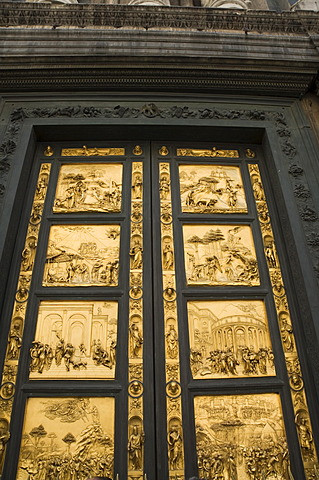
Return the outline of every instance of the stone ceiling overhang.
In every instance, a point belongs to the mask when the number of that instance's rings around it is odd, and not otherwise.
[[[0,91],[69,89],[96,90],[168,90],[172,91],[227,92],[249,94],[300,96],[313,88],[319,67],[319,13],[301,11],[277,13],[269,11],[251,11],[182,7],[151,7],[95,4],[60,5],[48,3],[0,2]]]

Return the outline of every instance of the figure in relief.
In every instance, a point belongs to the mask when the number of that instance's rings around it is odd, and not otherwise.
[[[142,194],[143,182],[141,174],[137,173],[138,174],[135,174],[132,187],[132,198],[135,199],[140,199],[142,198]]]
[[[31,271],[33,268],[36,250],[37,244],[35,237],[31,236],[27,238],[26,245],[22,253],[22,263],[21,267],[23,272]]]
[[[163,250],[163,269],[166,270],[173,270],[174,268],[174,254],[171,245],[168,243],[164,245]]]
[[[163,200],[167,200],[167,199],[170,189],[169,177],[165,174],[162,174],[160,180],[160,184],[159,188],[160,192],[160,199]]]
[[[179,425],[174,423],[170,427],[167,440],[168,444],[169,456],[169,462],[171,470],[178,470],[179,468],[180,461],[182,458],[182,444],[183,444]]]
[[[132,433],[129,438],[128,447],[129,456],[130,460],[130,467],[134,470],[140,470],[142,467],[142,451],[144,440],[144,434],[139,432],[138,426],[134,424]]]
[[[131,269],[140,269],[142,268],[143,254],[143,250],[140,241],[136,240],[133,247],[132,247],[130,251],[131,263]]]
[[[4,454],[6,445],[10,438],[9,426],[8,421],[4,418],[0,418],[0,470],[2,467],[4,458]]]
[[[301,414],[297,413],[295,421],[296,422],[301,448],[307,457],[312,457],[313,453],[313,437],[308,425],[307,418],[306,418]]]
[[[143,342],[143,338],[140,332],[138,325],[135,323],[131,323],[130,327],[129,328],[130,339],[132,356],[136,358],[139,358]]]
[[[166,337],[167,353],[168,357],[173,359],[177,357],[178,349],[178,335],[174,325],[170,323],[168,332],[166,333]]]
[[[182,211],[192,213],[228,213],[232,212],[241,213],[247,212],[247,208],[241,176],[239,167],[232,166],[210,165],[180,165],[179,170]]]
[[[293,331],[291,326],[288,322],[288,314],[285,312],[281,312],[279,316],[280,324],[281,326],[280,331],[283,345],[284,349],[286,352],[290,352],[294,351],[294,336]]]
[[[18,359],[19,353],[19,351],[22,345],[21,326],[20,322],[18,323],[14,323],[12,328],[9,334],[9,340],[7,354],[7,359],[9,360],[13,360]]]

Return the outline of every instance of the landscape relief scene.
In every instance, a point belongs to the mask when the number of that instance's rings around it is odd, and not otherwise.
[[[53,212],[58,213],[85,212],[119,212],[121,208],[122,184],[122,164],[66,164],[61,166],[57,186],[56,195],[53,208]]]
[[[253,377],[275,375],[274,358],[269,334],[267,317],[264,302],[260,300],[212,300],[208,301],[189,301],[187,305],[188,311],[189,336],[190,342],[190,364],[193,378]]]
[[[30,350],[30,379],[92,379],[99,378],[108,379],[115,378],[118,306],[117,302],[89,301],[44,301],[40,303],[34,342],[33,340]]]
[[[257,262],[251,228],[247,225],[208,225],[196,224],[196,225],[183,225],[185,266],[187,282],[190,285],[247,285],[252,286],[260,284]]]
[[[118,284],[120,229],[120,225],[53,225],[50,230],[43,282],[43,286],[115,286]]]
[[[27,402],[21,442],[17,476],[16,480],[85,480],[90,477],[97,476],[113,478],[114,448],[114,429],[115,399],[106,397],[100,398],[67,397],[45,398],[29,398]]]
[[[194,400],[196,424],[196,441],[199,478],[210,480],[292,480],[289,456],[284,427],[279,395],[270,393],[258,394],[219,396],[197,396]]]
[[[241,176],[239,167],[233,166],[212,165],[179,165],[179,171],[182,212],[197,213],[247,213],[247,208]]]

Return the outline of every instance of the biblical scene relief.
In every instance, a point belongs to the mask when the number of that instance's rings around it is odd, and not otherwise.
[[[34,480],[56,479],[71,480],[85,480],[90,477],[97,476],[113,477],[114,441],[114,398],[65,398],[30,398],[27,404],[23,429],[18,469],[17,480],[25,480],[26,478]]]
[[[195,397],[196,439],[199,475],[201,479],[214,480],[291,480],[292,478],[279,396],[275,394],[223,396],[215,397],[211,396]]]
[[[187,280],[187,284],[212,285],[247,285],[251,286],[260,285],[257,261],[255,251],[252,234],[250,227],[246,225],[183,225],[185,257],[185,265]]]
[[[53,211],[57,213],[86,212],[119,212],[121,208],[122,182],[122,165],[118,164],[74,164],[70,165],[62,165],[60,172],[57,186],[56,197],[54,204]]]
[[[257,300],[230,300],[226,301],[210,301],[188,302],[188,315],[190,342],[190,362],[193,378],[212,378],[275,375],[274,356],[272,351],[268,328],[268,324],[264,302]]]
[[[51,302],[41,302],[39,309],[35,338],[30,349],[31,362],[30,367],[30,379],[66,379],[115,378],[115,365],[117,333],[117,302],[87,301]]]
[[[241,176],[239,167],[233,166],[207,165],[180,165],[179,169],[181,200],[183,212],[198,213],[243,213],[247,212],[247,208]]]
[[[116,286],[118,282],[119,258],[120,230],[119,225],[55,225],[51,227],[43,282],[43,286]]]

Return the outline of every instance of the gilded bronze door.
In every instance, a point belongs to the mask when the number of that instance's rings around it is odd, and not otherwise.
[[[118,480],[184,480],[194,476],[208,480],[266,480],[316,479],[319,471],[303,378],[293,326],[298,308],[292,297],[284,264],[285,252],[261,148],[256,146],[177,144],[101,142],[86,146],[67,144],[39,145],[30,177],[30,191],[24,207],[17,247],[21,255],[13,265],[9,291],[14,291],[3,315],[8,318],[8,339],[0,388],[1,468],[5,479],[32,479],[85,480],[93,475]]]

